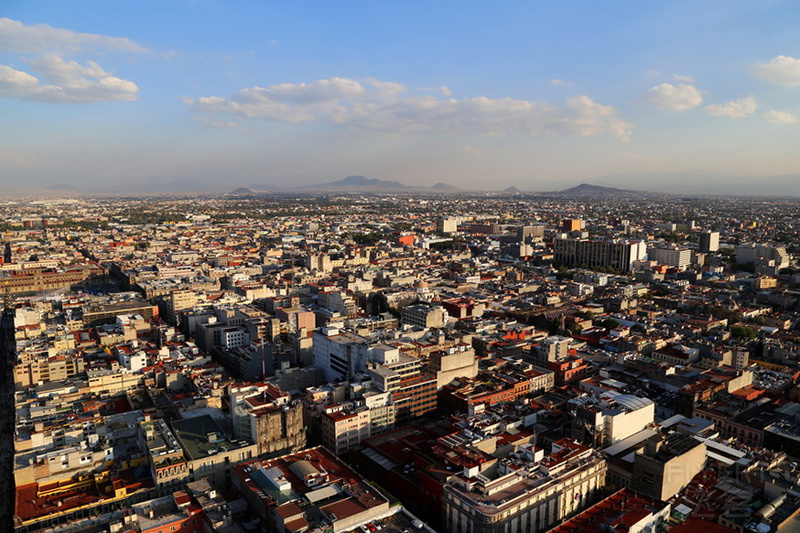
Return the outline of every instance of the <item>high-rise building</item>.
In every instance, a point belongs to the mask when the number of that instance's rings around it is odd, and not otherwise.
[[[646,255],[646,245],[644,241],[614,240],[597,240],[566,238],[555,238],[554,243],[554,250],[555,262],[574,267],[599,268],[608,268],[622,272],[629,272],[633,267],[635,261],[643,260]]]
[[[648,247],[647,251],[648,259],[655,261],[660,264],[684,270],[691,264],[691,252],[688,248],[676,247],[656,246],[658,247]]]
[[[703,253],[708,253],[717,251],[719,248],[719,232],[710,231],[706,231],[700,234],[699,251]]]
[[[576,231],[582,231],[585,227],[585,221],[578,219],[563,219],[562,222],[562,230],[567,232]]]
[[[454,218],[441,218],[437,220],[437,232],[440,233],[447,234],[456,233],[458,229],[458,220]]]

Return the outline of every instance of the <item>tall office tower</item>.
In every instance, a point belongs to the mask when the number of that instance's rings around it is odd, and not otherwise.
[[[9,241],[8,240],[5,244],[4,249],[4,262],[7,263],[11,263],[12,261],[12,256],[11,245]]]
[[[15,336],[14,309],[11,303],[10,293],[6,291],[4,306],[0,320],[0,478],[5,479],[0,485],[0,531],[13,531],[14,527],[15,496],[14,469],[14,438],[15,420],[14,397],[14,365],[17,357]]]
[[[703,253],[708,253],[717,251],[719,248],[719,232],[705,231],[700,236],[699,251]]]

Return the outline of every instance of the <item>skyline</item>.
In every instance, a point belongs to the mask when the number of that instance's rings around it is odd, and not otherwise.
[[[444,181],[465,189],[557,190],[585,182],[625,187],[623,175],[653,176],[638,189],[664,190],[664,176],[706,176],[711,185],[724,186],[734,177],[765,177],[800,173],[800,98],[799,5],[789,2],[676,2],[667,6],[620,2],[610,6],[512,2],[499,7],[470,2],[440,3],[422,8],[354,2],[343,5],[240,2],[233,5],[207,1],[116,3],[112,15],[106,3],[11,2],[0,19],[0,112],[4,118],[0,136],[0,189],[67,184],[86,189],[179,180],[232,185],[306,186],[358,175],[422,186]]]

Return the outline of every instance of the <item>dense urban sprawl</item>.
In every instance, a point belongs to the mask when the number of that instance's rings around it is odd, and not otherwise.
[[[775,531],[791,526],[800,510],[800,335],[798,331],[800,202],[789,199],[746,199],[633,194],[532,195],[508,194],[311,194],[3,200],[2,205],[4,317],[0,351],[14,395],[3,396],[7,445],[0,454],[13,454],[13,487],[7,482],[2,497],[12,499],[16,532],[202,533],[437,531],[449,533]]]

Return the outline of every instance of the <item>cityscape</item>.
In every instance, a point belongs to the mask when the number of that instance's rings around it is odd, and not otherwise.
[[[4,449],[15,487],[7,493],[15,532],[217,532],[398,531],[790,531],[800,510],[796,457],[800,451],[800,393],[797,268],[800,200],[653,195],[585,186],[554,193],[353,192],[281,194],[236,190],[227,195],[4,200],[4,255],[0,269],[5,295],[2,329],[5,405]]]
[[[800,533],[800,3],[790,0],[573,1],[313,2],[186,0],[124,2],[8,0],[0,21],[0,533]]]

